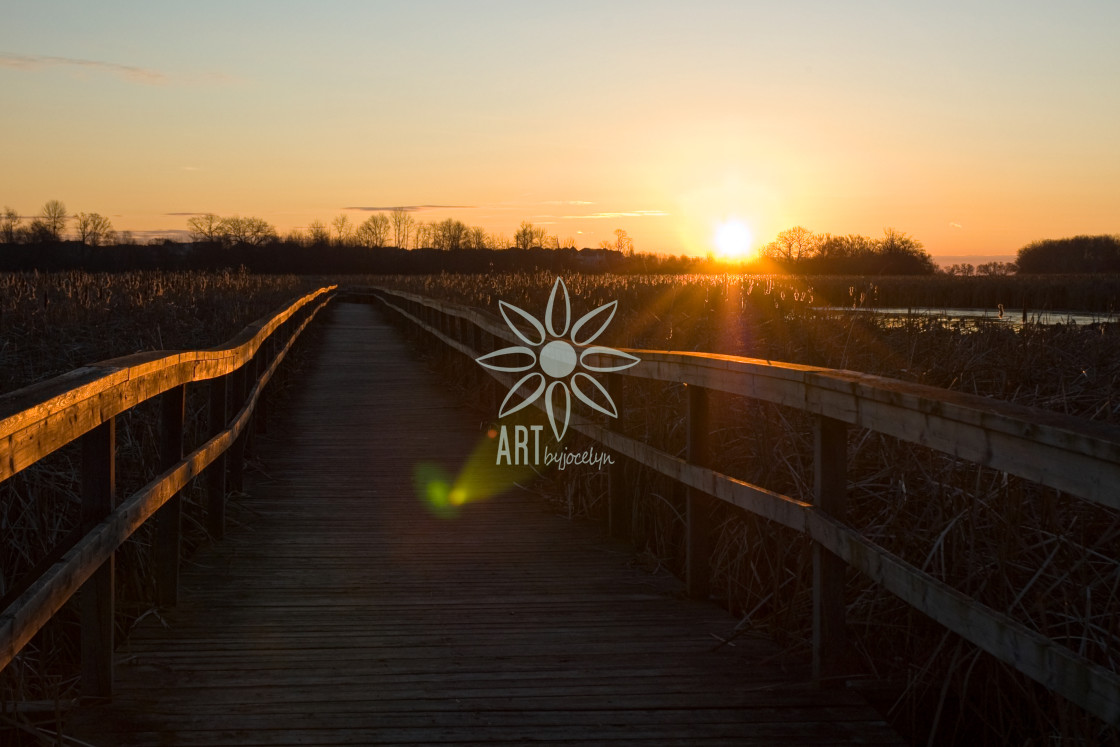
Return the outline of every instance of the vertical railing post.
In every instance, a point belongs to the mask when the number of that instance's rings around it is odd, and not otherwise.
[[[259,355],[252,355],[244,367],[244,381],[242,401],[246,403],[254,388],[261,369],[261,359]],[[250,455],[254,454],[257,413],[255,407],[242,433],[245,438],[245,454]]]
[[[178,596],[180,547],[181,543],[181,495],[177,492],[157,510],[153,551],[157,604],[162,607],[175,606]],[[185,407],[185,385],[180,385],[167,391],[160,396],[160,469],[166,470],[177,464],[183,457],[183,431]]]
[[[206,514],[207,530],[216,540],[224,537],[227,457],[224,452],[207,468],[207,509]],[[208,421],[207,426],[209,440],[227,427],[227,375],[211,379],[209,385]]]
[[[246,441],[249,428],[243,428],[228,451],[228,489],[233,492],[240,492],[243,488],[244,460]],[[230,391],[231,395],[230,414],[235,418],[245,405],[246,381],[248,374],[248,361],[231,374]]]
[[[818,543],[814,543],[812,548],[813,570],[813,677],[823,684],[839,685],[838,676],[843,674],[846,646],[844,590],[846,563]],[[846,469],[847,455],[847,426],[843,422],[823,416],[816,416],[814,431],[814,503],[818,510],[842,520],[845,512],[847,487]]]
[[[470,344],[476,355],[480,355],[484,353],[482,346],[482,329],[476,324],[471,324],[471,339]]]
[[[707,598],[710,589],[711,525],[712,500],[706,493],[690,487],[687,492],[686,521],[687,525],[686,566],[685,580],[688,595],[693,598]],[[698,466],[708,466],[709,456],[708,389],[695,385],[686,385],[687,397],[687,461]]]
[[[632,494],[625,482],[625,468],[620,454],[615,461],[608,466],[608,527],[610,535],[616,539],[629,540],[632,534]],[[625,409],[623,381],[623,374],[613,373],[607,376],[608,392],[617,409],[618,416],[615,430],[621,434]]]
[[[88,697],[111,698],[113,681],[112,663],[114,643],[114,589],[115,553],[86,581],[81,590],[81,631],[82,691]],[[81,523],[83,533],[90,532],[113,511],[115,490],[115,416],[110,418],[81,437],[82,464],[81,483],[82,494]]]
[[[272,349],[279,330],[274,330],[272,334],[262,342],[255,359],[256,363],[256,378],[260,377],[268,368],[273,358]],[[259,434],[267,434],[268,409],[267,400],[263,395],[258,400],[254,415],[254,433]]]

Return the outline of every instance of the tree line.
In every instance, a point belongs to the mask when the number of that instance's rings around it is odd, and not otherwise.
[[[25,225],[19,212],[6,205],[0,215],[0,243],[11,244],[38,244],[55,243],[63,240],[67,222],[71,220],[64,203],[58,200],[49,200],[43,206],[39,214],[35,216]],[[71,217],[75,225],[75,237],[81,243],[88,246],[103,246],[117,243],[119,238],[109,219],[97,213],[80,212]]]
[[[550,235],[545,228],[524,220],[511,238],[452,218],[430,222],[418,220],[407,207],[374,212],[361,223],[342,212],[327,224],[319,220],[281,236],[274,226],[260,217],[224,216],[208,213],[191,216],[187,222],[194,248],[189,249],[168,240],[155,240],[154,245],[177,245],[176,258],[189,254],[225,266],[245,249],[268,247],[291,250],[311,248],[349,250],[433,250],[439,252],[469,252],[517,250],[584,252],[583,264],[603,265],[605,256],[613,266],[628,257],[627,267],[648,268],[652,271],[714,272],[729,271],[815,275],[923,275],[939,271],[919,240],[894,228],[886,228],[879,239],[853,234],[843,236],[814,232],[800,225],[781,232],[750,261],[731,264],[709,255],[707,259],[636,253],[634,243],[623,228],[614,231],[614,239],[601,241],[596,250],[577,250],[575,239]],[[1020,249],[1015,263],[953,264],[940,273],[965,276],[1034,273],[1120,272],[1120,235],[1098,235],[1036,241]],[[134,246],[130,233],[115,231],[110,220],[96,212],[69,214],[63,201],[49,199],[36,215],[26,219],[9,206],[0,211],[0,244],[40,247],[74,241],[82,247]],[[345,266],[371,264],[345,252],[335,254]],[[79,262],[80,253],[70,252],[63,264]],[[485,269],[493,260],[471,260]],[[305,262],[292,260],[281,264],[294,267]],[[67,238],[67,225],[73,224],[73,239]],[[31,255],[16,263],[22,265],[34,261]],[[425,267],[435,259],[411,263]]]
[[[780,267],[783,271],[798,274],[895,275],[933,274],[938,268],[919,240],[892,228],[886,228],[882,237],[877,239],[855,234],[839,236],[828,233],[816,233],[802,226],[796,226],[779,233],[775,239],[763,247],[761,256]]]
[[[1068,238],[1035,241],[1019,250],[1016,263],[1020,273],[1120,273],[1120,235],[1080,235]]]
[[[416,219],[408,208],[399,207],[384,211],[376,211],[362,222],[355,222],[345,213],[339,214],[328,224],[316,219],[303,229],[294,229],[281,238],[273,226],[259,218],[223,217],[209,213],[188,218],[188,227],[193,241],[218,243],[230,246],[241,244],[257,245],[278,242],[307,247],[337,246],[342,247],[432,249],[444,251],[518,249],[576,249],[575,238],[562,239],[550,235],[544,227],[523,221],[510,241],[505,234],[488,232],[482,227],[468,225],[456,219],[427,222]]]

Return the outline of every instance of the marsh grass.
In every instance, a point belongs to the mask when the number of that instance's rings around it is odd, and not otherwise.
[[[1011,401],[1108,423],[1120,422],[1120,325],[975,325],[917,316],[889,326],[874,318],[815,311],[809,292],[774,278],[575,278],[565,281],[585,310],[617,298],[622,333],[603,344],[636,348],[700,350],[862,371]],[[941,580],[1111,670],[1120,671],[1120,512],[871,431],[849,430],[848,523],[870,539]],[[850,681],[878,701],[897,727],[917,743],[1120,744],[1118,732],[990,657],[851,570],[847,579],[848,633],[860,667]],[[742,621],[730,635],[765,633],[782,644],[790,656],[810,653],[811,579],[810,543],[788,529],[729,507],[718,507],[712,565],[712,593]],[[812,500],[812,420],[800,411],[712,392],[711,401],[714,469],[802,500]],[[678,486],[631,463],[624,473],[633,499],[639,549],[659,568],[683,570],[684,496]],[[672,454],[683,455],[685,422],[682,387],[627,379],[622,430]],[[452,277],[394,280],[419,292],[469,303],[493,312],[501,298],[531,311],[543,306],[552,276],[498,276],[468,279]],[[601,475],[548,474],[554,497],[568,515],[605,516],[606,482]],[[478,367],[445,354],[466,394]]]

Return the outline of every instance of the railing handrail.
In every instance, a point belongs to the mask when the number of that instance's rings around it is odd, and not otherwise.
[[[143,352],[95,363],[0,396],[0,482],[6,479],[127,409],[182,384],[203,381],[230,373],[252,358],[271,333],[307,304],[337,287],[321,288],[250,324],[224,344],[202,350]]]
[[[165,443],[177,444],[162,464],[164,471],[133,495],[89,521],[83,516],[83,530],[77,542],[0,612],[0,670],[7,666],[21,649],[94,574],[102,571],[117,548],[154,514],[169,503],[186,484],[238,443],[244,444],[243,436],[263,389],[303,329],[329,300],[337,286],[332,285],[308,294],[248,326],[225,344],[206,350],[144,353],[105,361],[17,391],[0,399],[0,482],[76,438],[95,441],[110,466],[113,460],[113,423],[116,415],[154,397],[175,395],[169,402],[176,433],[163,433]],[[225,418],[226,383],[211,392],[211,415],[219,418],[218,430],[192,452],[182,457],[182,416],[185,384],[210,380],[243,371],[274,332],[302,310],[308,312],[286,341],[280,340],[259,372],[254,369],[234,387],[235,402],[244,395],[243,403],[231,420]],[[108,600],[90,600],[96,611],[96,626],[107,631],[107,641],[97,641],[97,651],[87,652],[83,630],[84,674],[103,681],[86,690],[105,697],[111,685],[112,576],[98,591]],[[164,562],[178,566],[178,512],[170,516],[172,553]],[[102,470],[109,477],[92,491],[106,493],[111,504],[112,468],[85,464],[82,469]],[[172,568],[170,586],[177,587],[177,570]],[[108,427],[108,436],[100,442],[96,437]],[[33,403],[13,413],[18,403]],[[223,474],[217,482],[224,493]],[[221,400],[215,409],[215,393]]]
[[[840,435],[818,436],[815,471],[847,443],[842,430],[848,425],[874,430],[1037,482],[1117,509],[1120,505],[1120,428],[1016,404],[854,372],[713,354],[626,349],[642,361],[619,375],[690,384],[698,390],[715,389],[796,408],[818,416],[818,434],[822,423],[840,425]],[[830,513],[827,507],[790,498],[669,454],[591,422],[581,421],[570,426],[614,451],[709,496],[777,522],[809,537],[817,548],[854,567],[910,605],[1041,684],[1111,724],[1120,725],[1120,676],[952,587],[877,545]],[[472,358],[484,354],[454,337],[454,325],[420,318],[425,310],[466,322],[497,339],[519,344],[506,325],[474,308],[391,289],[376,288],[383,299],[392,296],[418,306],[410,311],[385,300],[387,305],[447,345]],[[819,659],[821,618],[838,615],[822,624],[827,629],[843,623],[843,605],[836,611],[838,591],[814,581],[814,660]],[[513,376],[482,368],[505,385],[513,383]],[[829,488],[817,480],[817,499]],[[842,588],[842,574],[831,578]],[[833,439],[822,451],[822,439]],[[842,468],[839,481],[847,485]]]
[[[709,353],[618,348],[641,357],[641,363],[620,373],[624,376],[690,384],[789,406],[922,445],[1120,510],[1120,427],[1010,402],[860,372]],[[487,333],[514,344],[521,344],[502,321],[473,308],[396,290],[378,289],[472,323]],[[1054,462],[1076,460],[1067,471],[1053,472]]]

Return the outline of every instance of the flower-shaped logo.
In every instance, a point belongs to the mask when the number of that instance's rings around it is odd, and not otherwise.
[[[559,276],[553,286],[546,309],[543,324],[527,312],[504,301],[499,301],[500,313],[515,336],[524,344],[501,349],[475,359],[479,364],[492,370],[510,373],[527,373],[513,385],[501,405],[499,417],[504,417],[531,405],[544,394],[546,413],[557,441],[561,440],[566,433],[570,417],[572,395],[595,411],[618,418],[617,407],[605,388],[593,377],[577,368],[599,373],[620,371],[640,363],[640,358],[612,348],[591,345],[607,328],[617,309],[616,300],[588,312],[572,325],[569,292]],[[593,355],[619,361],[610,365],[593,365],[587,361]],[[511,314],[529,326],[528,334],[513,322]],[[558,329],[554,323],[558,303],[562,303],[560,310],[561,324]],[[527,386],[529,393],[518,400],[518,393]],[[600,404],[593,396],[596,392],[605,404]]]

